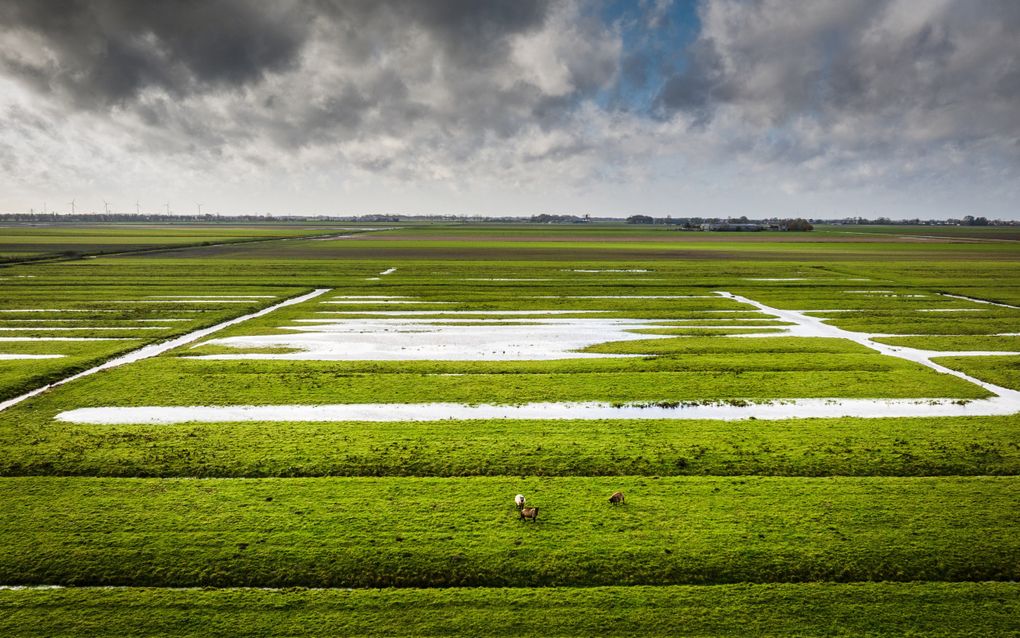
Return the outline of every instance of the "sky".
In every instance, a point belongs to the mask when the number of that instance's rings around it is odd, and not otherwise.
[[[55,211],[104,212],[155,212],[245,214],[349,215],[379,213],[480,215],[589,214],[593,216],[762,217],[1020,218],[1020,3],[1015,0],[338,0],[182,0],[167,3],[127,0],[0,0],[0,212]]]

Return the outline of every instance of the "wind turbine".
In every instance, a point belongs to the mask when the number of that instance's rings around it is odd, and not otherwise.
[[[70,203],[71,209],[71,214],[74,215],[75,213],[75,199],[72,199]]]
[[[198,215],[201,216],[202,212],[202,204],[200,203],[196,203],[198,211]]]
[[[169,202],[166,202],[165,207],[167,216],[168,215],[170,215],[170,207]]]
[[[140,214],[140,203],[137,199],[136,201],[136,215],[139,214]]]
[[[109,206],[109,202],[107,202],[104,198],[104,206],[105,214],[107,214],[107,216],[110,212]]]

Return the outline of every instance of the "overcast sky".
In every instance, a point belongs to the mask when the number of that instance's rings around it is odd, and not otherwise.
[[[105,198],[116,212],[152,211],[195,212],[298,214],[421,213],[483,214],[590,213],[594,215],[761,216],[1020,217],[1020,3],[1016,0],[620,0],[484,0],[211,0],[144,2],[133,0],[0,0],[0,211],[68,211],[73,197],[79,212],[102,211]]]

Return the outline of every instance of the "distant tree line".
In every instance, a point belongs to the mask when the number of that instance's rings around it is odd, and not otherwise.
[[[563,214],[539,214],[530,217],[530,221],[536,223],[586,223],[587,219],[575,215]]]
[[[922,225],[926,226],[937,225],[962,226],[1014,226],[1020,224],[1017,220],[990,220],[984,216],[977,217],[968,215],[959,219],[953,218],[942,220],[923,220],[918,218],[893,220],[887,217],[880,217],[873,219],[855,217],[836,220],[830,220],[830,223],[861,225]]]
[[[813,225],[807,220],[801,218],[793,219],[781,219],[775,218],[759,220],[751,220],[746,217],[722,219],[716,218],[673,218],[669,216],[662,218],[656,218],[646,215],[638,214],[626,218],[626,224],[663,224],[693,230],[697,229],[706,230],[759,230],[808,231],[813,230]]]
[[[686,229],[696,229],[705,224],[756,224],[769,227],[780,225],[787,230],[810,230],[811,222],[848,225],[918,225],[925,226],[940,225],[963,226],[1018,226],[1020,220],[990,220],[985,217],[965,216],[960,219],[933,220],[909,219],[893,220],[887,217],[874,218],[852,217],[840,219],[791,219],[775,217],[755,220],[742,216],[738,218],[660,217],[638,214],[627,217],[607,217],[593,218],[589,215],[557,214],[540,214],[528,216],[486,216],[376,214],[336,216],[328,215],[267,215],[253,214],[233,215],[135,214],[123,213],[69,214],[28,212],[0,214],[0,221],[28,223],[62,223],[73,222],[92,223],[115,222],[170,223],[234,224],[243,223],[268,224],[340,222],[383,223],[426,221],[498,223],[553,223],[568,224],[625,222],[629,224],[663,225]]]

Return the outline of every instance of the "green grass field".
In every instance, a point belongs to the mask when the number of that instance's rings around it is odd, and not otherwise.
[[[1015,477],[917,478],[615,477],[543,477],[243,479],[10,478],[3,485],[7,511],[0,529],[5,542],[0,578],[12,584],[187,586],[346,587],[555,586],[713,584],[744,582],[957,581],[1016,580],[1020,577],[1020,540],[1015,533],[1015,512],[1020,503],[1020,485]],[[511,497],[519,489],[546,512],[535,525],[519,521]],[[612,507],[606,497],[619,488],[631,496],[625,505]]]
[[[0,304],[0,400],[14,396],[88,368],[114,356],[153,343],[179,336],[261,308],[303,291],[299,288],[258,286],[218,287],[196,285],[126,285],[122,282],[90,285],[77,280],[72,269],[63,266],[55,275],[30,274],[0,282],[4,291]],[[53,359],[1,359],[6,354],[48,354],[61,356]],[[193,299],[179,298],[193,294]],[[26,268],[28,274],[36,271]]]
[[[45,638],[151,636],[195,637],[213,635],[250,636],[288,635],[415,636],[677,636],[797,635],[802,636],[1005,635],[1013,629],[1020,610],[1014,584],[1000,583],[825,583],[694,586],[559,588],[465,588],[317,590],[291,588],[279,590],[210,588],[191,590],[160,588],[78,588],[26,591],[0,591],[0,629],[4,634]]]
[[[185,224],[175,225],[139,224],[22,224],[3,227],[4,236],[0,253],[0,262],[33,261],[107,254],[140,252],[184,246],[206,246],[300,237],[325,236],[337,233],[333,228],[313,225],[299,226],[254,226]],[[357,227],[343,232],[361,232]]]
[[[670,475],[867,476],[1017,475],[1020,471],[1020,418],[1014,416],[928,419],[818,419],[769,422],[669,421],[464,421],[449,423],[233,423],[162,425],[57,425],[47,418],[4,418],[0,423],[0,442],[6,454],[0,460],[0,475],[9,476],[315,477],[320,476],[559,476]]]
[[[945,399],[955,405],[977,405],[995,393],[972,382],[844,338],[797,333],[803,326],[718,294],[733,293],[780,310],[800,311],[880,344],[933,352],[934,362],[996,386],[1020,390],[1017,355],[969,356],[967,352],[1020,352],[1020,310],[960,298],[1020,306],[1020,248],[1013,230],[915,227],[822,227],[812,233],[695,233],[632,225],[406,224],[341,240],[299,238],[348,232],[328,225],[253,227],[14,227],[0,239],[0,256],[34,253],[58,259],[0,267],[0,355],[60,354],[61,358],[0,360],[0,401],[143,346],[160,343],[322,288],[323,295],[234,325],[178,349],[67,383],[0,411],[0,634],[5,636],[532,635],[539,636],[1020,635],[1020,484],[1020,414],[852,418],[837,413],[843,400]],[[419,421],[242,421],[103,424],[68,421],[60,415],[80,408],[454,403],[512,405],[536,402],[748,403],[830,398],[832,413],[775,420],[534,418]],[[512,498],[521,492],[541,510],[537,522],[519,520]],[[415,352],[441,339],[448,328],[450,359]],[[593,334],[575,350],[560,351],[557,340]],[[467,335],[514,335],[492,345]],[[608,504],[615,490],[626,492],[625,505]],[[534,341],[530,356],[507,355]]]

